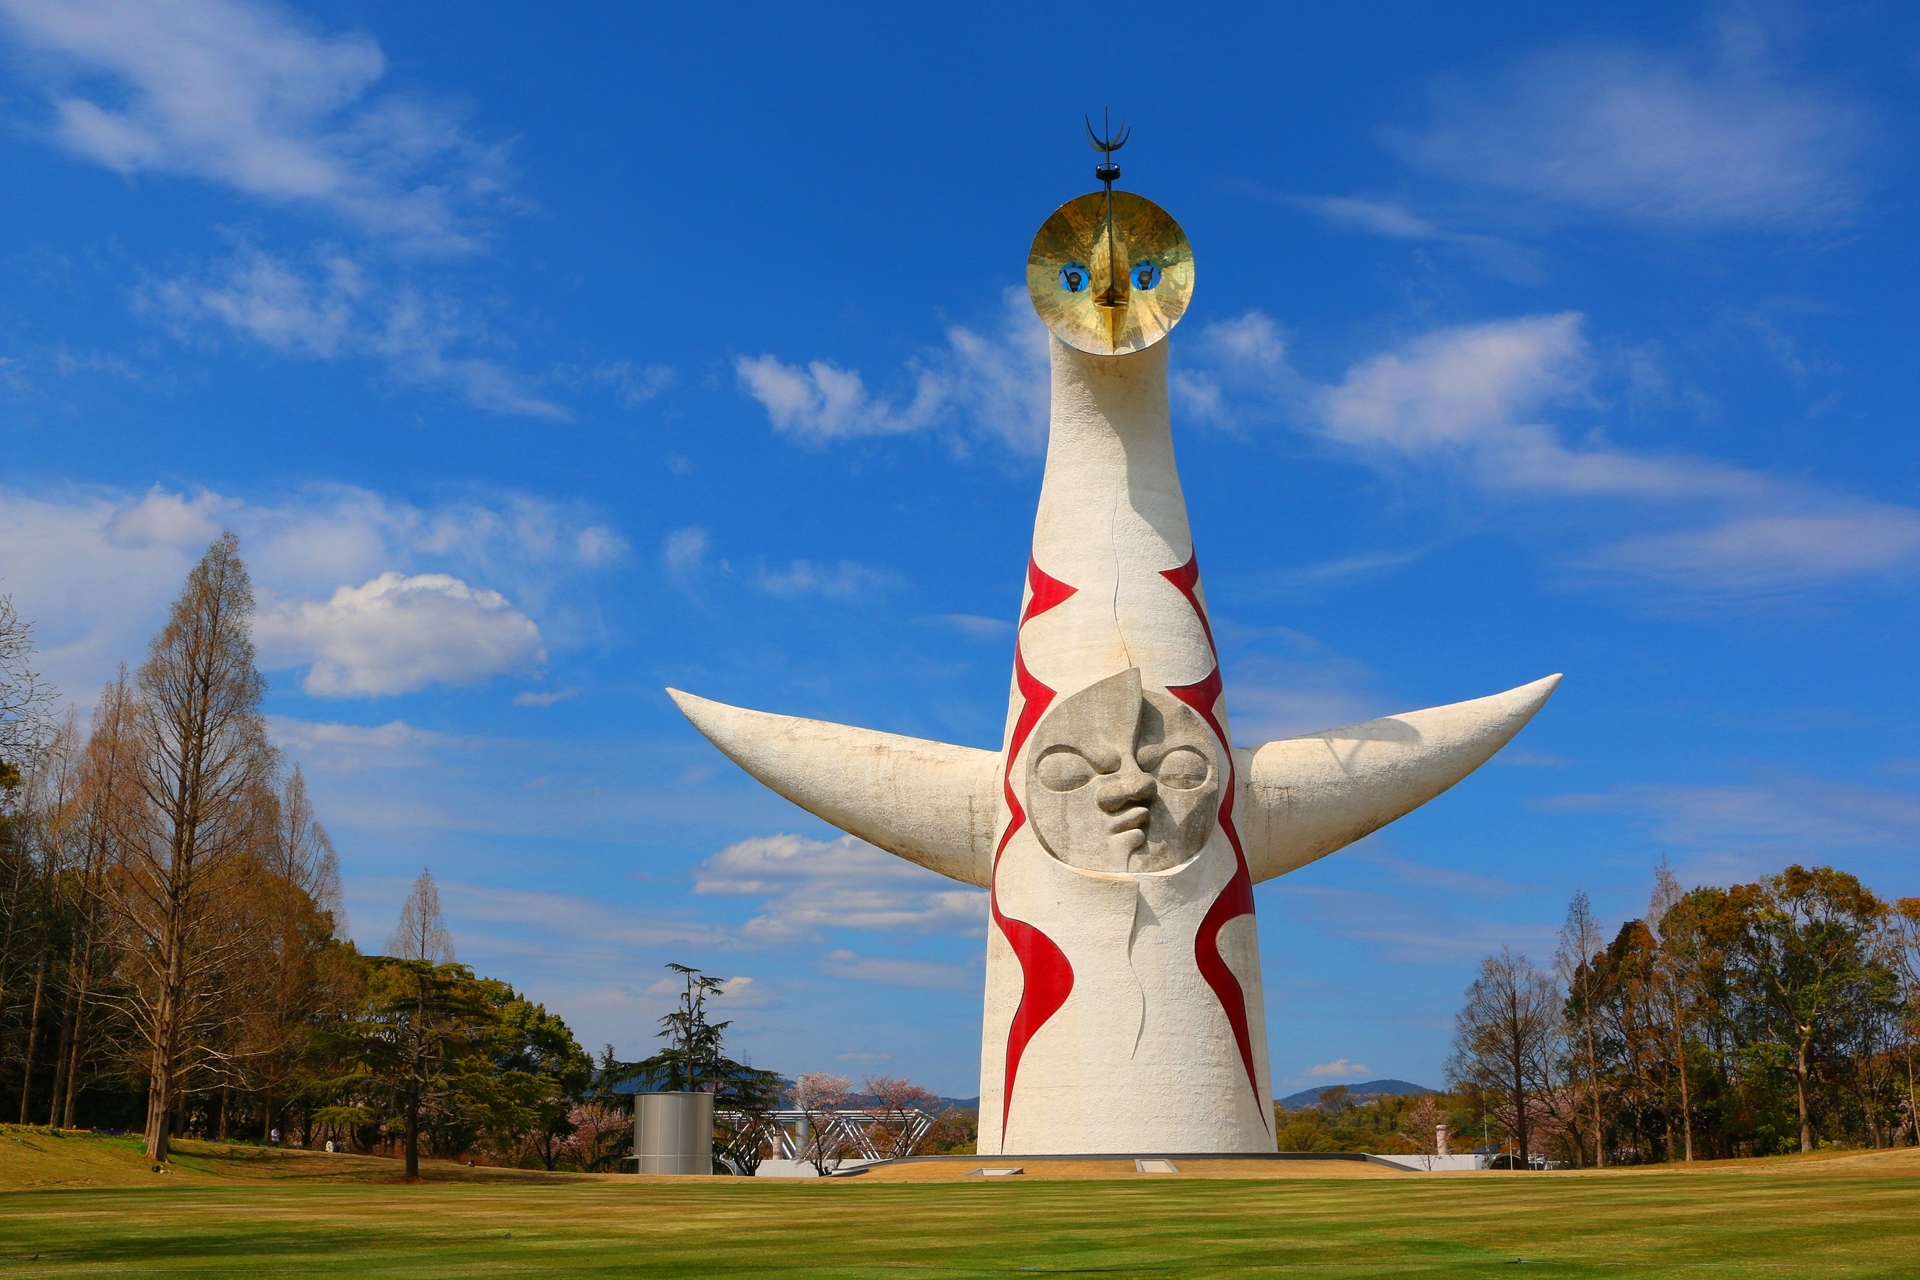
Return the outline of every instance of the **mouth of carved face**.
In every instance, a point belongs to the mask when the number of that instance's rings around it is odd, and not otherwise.
[[[1037,837],[1050,854],[1069,865],[1088,871],[1135,874],[1168,870],[1191,860],[1204,846],[1216,822],[1220,783],[1212,734],[1193,709],[1159,690],[1142,689],[1137,670],[1128,670],[1066,698],[1036,727],[1028,766],[1027,809]]]

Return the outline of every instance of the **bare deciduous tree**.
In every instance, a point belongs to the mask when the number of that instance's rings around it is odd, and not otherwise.
[[[402,908],[399,921],[387,940],[388,953],[398,958],[434,965],[454,963],[456,958],[453,943],[442,912],[436,885],[429,869],[423,869]]]
[[[1554,1089],[1554,1065],[1560,1053],[1558,994],[1550,978],[1508,947],[1499,954],[1486,957],[1457,1017],[1453,1053],[1448,1065],[1449,1077],[1457,1083],[1478,1088],[1500,1099],[1511,1113],[1512,1132],[1523,1165],[1530,1154],[1530,1119],[1538,1110],[1537,1097]]]
[[[418,1178],[421,1117],[444,1022],[448,1022],[439,997],[444,988],[440,967],[454,964],[454,950],[430,870],[424,868],[402,908],[399,920],[388,940],[389,953],[409,964],[412,989],[412,1017],[399,1023],[404,1072],[401,1103],[406,1178]]]
[[[61,1052],[49,1122],[72,1128],[92,1038],[94,1012],[101,1002],[96,985],[111,972],[113,930],[116,923],[108,893],[110,873],[120,858],[115,833],[123,823],[121,811],[136,793],[131,767],[137,745],[132,698],[123,664],[114,683],[103,689],[94,710],[89,737],[81,757],[77,793],[71,811],[71,828],[78,852],[72,908],[72,930],[66,967]]]
[[[1591,1127],[1596,1166],[1605,1167],[1606,1144],[1598,1044],[1600,985],[1593,965],[1606,943],[1585,890],[1578,890],[1570,902],[1566,920],[1561,929],[1555,969],[1567,993],[1570,1021],[1577,1037],[1576,1055],[1584,1078],[1583,1085]]]
[[[1692,1107],[1687,1048],[1699,930],[1683,889],[1664,855],[1656,868],[1656,884],[1650,901],[1648,921],[1660,941],[1652,965],[1654,1001],[1669,1033],[1674,1055],[1674,1076],[1677,1081],[1682,1128],[1684,1161],[1694,1160]]]
[[[55,691],[32,669],[33,635],[32,624],[18,615],[10,595],[0,595],[0,785],[20,783],[19,771],[27,765],[52,728]]]
[[[249,796],[271,772],[272,758],[259,708],[264,691],[250,634],[255,604],[236,536],[227,531],[194,568],[138,675],[132,709],[138,743],[133,774],[138,799],[119,810],[121,860],[113,881],[121,919],[129,933],[125,1007],[146,1045],[149,1087],[146,1139],[150,1159],[166,1159],[184,1048],[206,1037],[202,1018],[227,1016],[232,1010],[207,996],[225,964],[251,940],[226,920],[257,837]]]

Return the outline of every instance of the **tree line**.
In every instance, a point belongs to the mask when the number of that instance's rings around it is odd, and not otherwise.
[[[764,1152],[764,1115],[796,1094],[779,1075],[728,1059],[705,1005],[722,984],[688,966],[669,966],[686,981],[678,1007],[661,1019],[662,1050],[636,1063],[586,1054],[562,1019],[512,989],[457,962],[430,872],[415,883],[383,955],[363,955],[346,935],[337,857],[298,768],[269,743],[251,633],[255,599],[236,536],[225,532],[194,567],[141,665],[105,687],[84,726],[33,670],[32,629],[0,595],[0,1121],[144,1132],[150,1158],[163,1163],[174,1138],[249,1139],[400,1155],[414,1177],[422,1155],[598,1172],[619,1172],[631,1150],[634,1089],[710,1089],[731,1118],[718,1139],[748,1172]],[[931,1097],[900,1080],[868,1081],[903,1106]]]
[[[137,671],[120,670],[83,725],[32,669],[32,627],[0,596],[0,1118],[50,1125],[144,1130],[149,1157],[163,1162],[175,1136],[333,1139],[364,1150],[386,1144],[453,1154],[476,1147],[553,1155],[571,1109],[591,1085],[591,1064],[562,1022],[509,988],[454,963],[429,875],[417,885],[386,956],[362,955],[345,936],[336,853],[308,798],[302,773],[268,742],[251,631],[255,601],[237,540],[229,531],[195,565]]]
[[[1448,1074],[1454,1091],[1520,1157],[1588,1166],[1778,1154],[1830,1146],[1888,1147],[1920,1140],[1920,1081],[1915,1072],[1920,1026],[1920,897],[1885,901],[1853,875],[1829,866],[1792,866],[1751,883],[1686,889],[1663,860],[1647,913],[1607,935],[1584,892],[1573,897],[1550,968],[1506,948],[1484,960],[1458,1014]]]

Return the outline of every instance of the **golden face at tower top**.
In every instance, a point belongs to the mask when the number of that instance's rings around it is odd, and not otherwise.
[[[1093,192],[1063,204],[1038,230],[1030,251],[1027,274],[1029,292],[1039,316],[1055,336],[1076,350],[1099,355],[1131,354],[1156,344],[1178,323],[1192,296],[1194,268],[1190,244],[1178,224],[1159,206],[1139,195],[1114,191],[1110,235],[1106,192]]]

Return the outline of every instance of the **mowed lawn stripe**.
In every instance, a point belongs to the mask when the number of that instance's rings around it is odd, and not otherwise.
[[[1276,1181],[1054,1182],[936,1185],[722,1181],[693,1184],[225,1185],[0,1194],[0,1270],[10,1274],[257,1273],[416,1276],[491,1274],[807,1275],[1216,1275],[1228,1271],[1299,1275],[1468,1276],[1525,1261],[1555,1275],[1915,1275],[1920,1257],[1920,1178],[1781,1174],[1755,1178],[1708,1172],[1354,1182]]]

